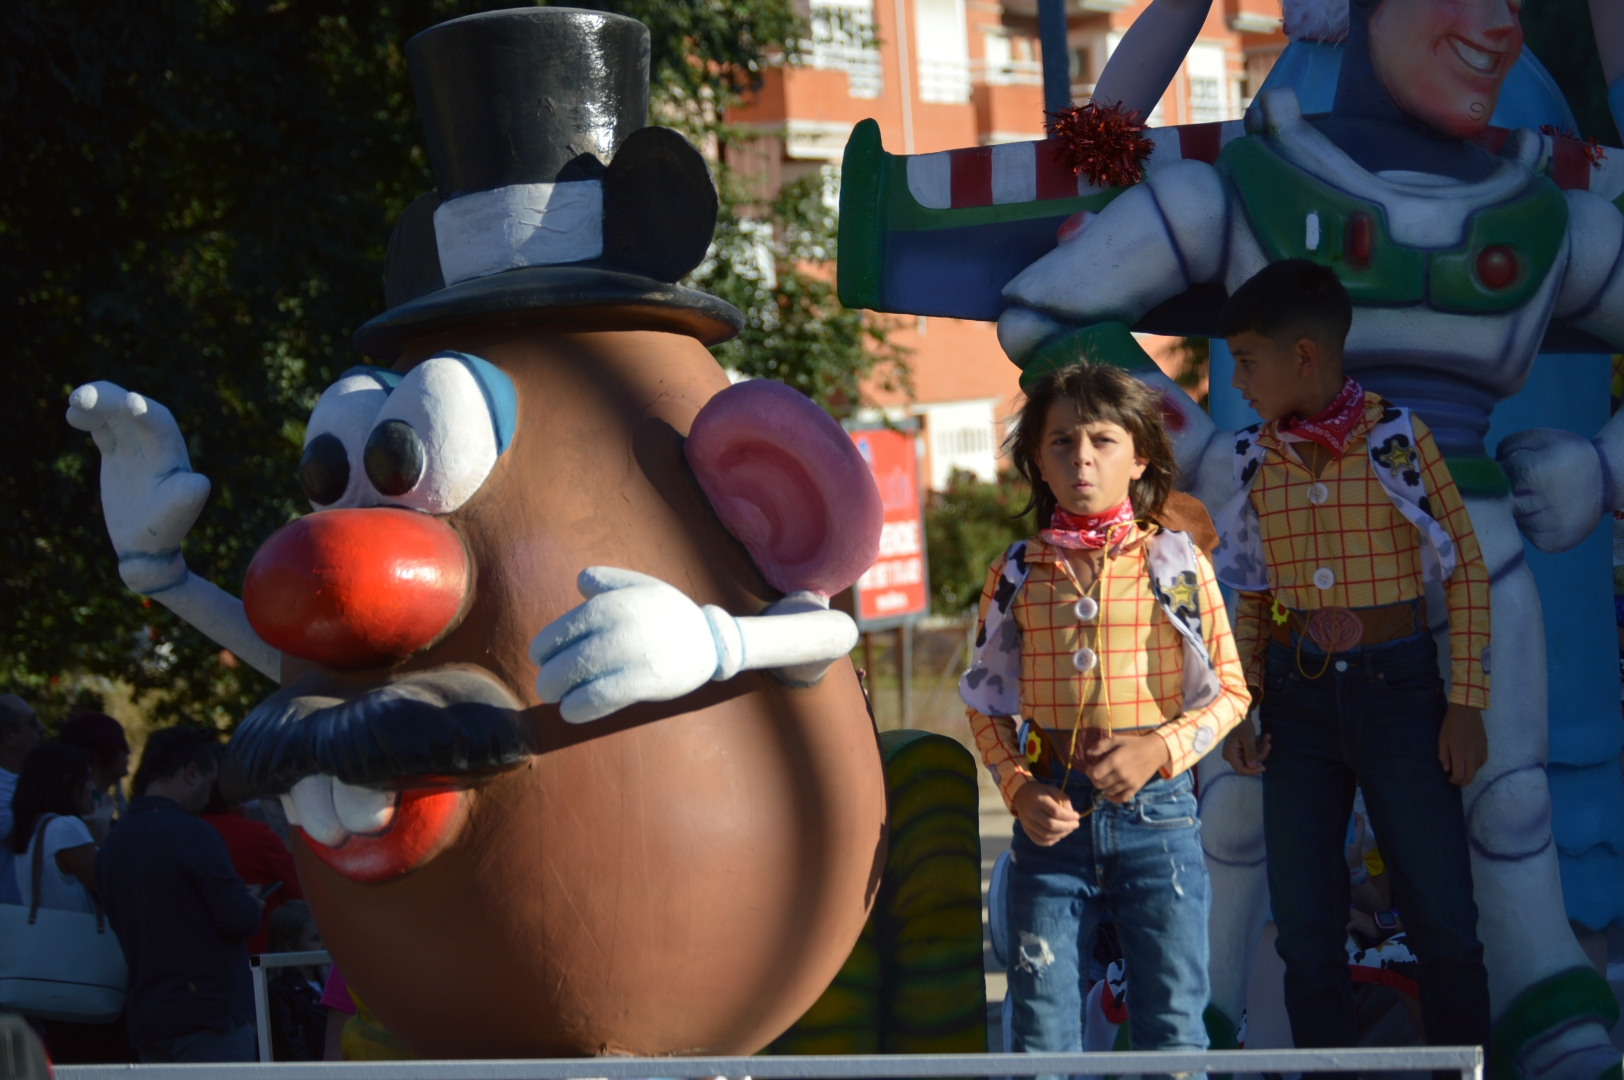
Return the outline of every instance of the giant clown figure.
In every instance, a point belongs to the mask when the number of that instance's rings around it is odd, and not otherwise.
[[[1078,359],[1119,364],[1162,388],[1185,482],[1215,514],[1236,492],[1234,441],[1155,368],[1128,328],[1201,334],[1219,300],[1269,262],[1299,256],[1334,267],[1356,305],[1345,368],[1365,386],[1426,419],[1465,499],[1491,575],[1492,623],[1489,761],[1464,792],[1495,1030],[1492,1064],[1497,1073],[1589,1079],[1621,1072],[1606,1030],[1618,1016],[1612,993],[1578,946],[1564,913],[1545,772],[1547,683],[1540,599],[1523,555],[1522,534],[1546,550],[1564,550],[1591,533],[1603,512],[1624,507],[1624,418],[1611,421],[1594,440],[1555,430],[1526,431],[1500,441],[1497,463],[1483,446],[1493,406],[1520,390],[1547,335],[1624,348],[1624,216],[1613,202],[1621,191],[1585,191],[1591,167],[1578,145],[1531,131],[1487,132],[1502,83],[1522,49],[1517,0],[1351,0],[1344,15],[1335,3],[1295,5],[1348,28],[1333,109],[1305,119],[1291,88],[1262,91],[1241,124],[1156,131],[1144,182],[1114,189],[1056,176],[1049,143],[1021,144],[897,159],[882,154],[874,128],[859,128],[848,147],[842,197],[841,298],[884,310],[997,319],[999,340],[1026,380]],[[1214,883],[1212,988],[1217,1030],[1237,1033],[1267,901],[1259,786],[1236,776],[1215,752],[1201,765],[1203,833]],[[1165,20],[1142,34],[1119,87],[1140,81],[1138,109],[1153,104],[1172,69],[1155,38],[1193,37],[1206,4],[1159,0]],[[1442,594],[1429,597],[1435,633],[1444,634]]]
[[[431,1058],[755,1052],[789,1026],[828,985],[860,934],[886,857],[886,804],[874,729],[849,660],[856,627],[827,603],[874,560],[882,511],[871,473],[840,426],[801,395],[775,382],[731,385],[704,346],[733,336],[742,319],[727,303],[674,284],[706,255],[718,207],[704,159],[675,131],[647,126],[649,34],[636,20],[571,8],[527,8],[470,16],[426,30],[406,47],[437,189],[415,201],[395,229],[384,283],[388,308],[357,333],[358,348],[386,366],[356,365],[324,390],[311,415],[296,476],[312,510],[268,537],[251,563],[241,601],[188,571],[180,546],[209,493],[168,410],[106,381],[75,389],[67,417],[102,449],[101,497],[121,576],[282,685],[237,728],[221,780],[235,797],[279,798],[293,823],[300,878],[333,956],[364,1003],[412,1051]]]

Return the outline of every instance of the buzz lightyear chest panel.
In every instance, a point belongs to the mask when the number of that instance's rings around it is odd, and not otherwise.
[[[1336,270],[1356,306],[1404,306],[1424,303],[1439,311],[1476,315],[1508,312],[1531,302],[1554,267],[1566,235],[1568,209],[1565,197],[1548,178],[1530,173],[1528,182],[1508,198],[1471,210],[1456,244],[1442,248],[1424,248],[1401,243],[1394,237],[1387,209],[1380,202],[1355,195],[1311,174],[1276,152],[1262,136],[1232,140],[1221,152],[1217,165],[1244,209],[1255,236],[1270,261],[1302,257]]]

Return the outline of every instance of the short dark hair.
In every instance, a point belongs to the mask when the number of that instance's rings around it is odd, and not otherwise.
[[[1301,258],[1273,262],[1240,286],[1221,309],[1215,330],[1217,336],[1226,338],[1253,331],[1283,347],[1303,338],[1340,350],[1352,324],[1352,305],[1345,287],[1331,269]]]
[[[88,753],[96,766],[106,766],[121,753],[127,753],[130,748],[122,725],[114,718],[104,713],[87,712],[71,714],[62,724],[58,736],[60,741],[78,747]]]
[[[274,910],[269,919],[267,939],[270,952],[298,952],[298,944],[306,929],[314,920],[306,902],[296,899],[286,901]]]
[[[151,781],[173,776],[192,763],[206,772],[217,767],[220,746],[213,737],[194,728],[183,726],[176,726],[155,732],[148,737],[139,766],[133,778],[131,788],[134,796],[144,795]]]
[[[1038,529],[1048,528],[1058,501],[1041,475],[1036,461],[1048,412],[1054,401],[1065,396],[1075,403],[1079,422],[1111,421],[1123,427],[1132,437],[1135,456],[1148,460],[1143,476],[1131,483],[1129,495],[1136,517],[1149,519],[1160,512],[1174,486],[1176,465],[1171,442],[1161,412],[1161,394],[1119,368],[1103,364],[1084,364],[1063,367],[1043,376],[1026,391],[1026,399],[1007,444],[1008,454],[1031,489],[1030,501],[1016,517],[1035,509]]]
[[[26,851],[38,820],[46,814],[70,816],[78,814],[77,790],[90,780],[91,769],[89,755],[77,747],[54,741],[37,744],[25,757],[12,798],[13,826],[7,842],[13,853],[20,855]]]

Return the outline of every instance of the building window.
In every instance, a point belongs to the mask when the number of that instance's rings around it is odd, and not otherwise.
[[[970,61],[973,81],[990,85],[1042,85],[1041,61],[1032,58],[1028,39],[1011,37],[1002,31],[990,30],[983,34],[983,59]]]
[[[920,101],[942,103],[965,103],[970,98],[970,75],[968,55],[966,17],[963,0],[915,0],[914,13]]]
[[[1190,78],[1190,122],[1195,123],[1203,123],[1216,122],[1222,119],[1221,83],[1218,79],[1194,77]]]
[[[1197,44],[1189,50],[1185,66],[1189,88],[1188,123],[1211,123],[1235,118],[1228,94],[1231,83],[1226,70],[1226,60],[1223,48],[1215,45]]]
[[[806,48],[811,66],[816,69],[844,71],[847,75],[850,96],[857,98],[878,98],[883,88],[880,54],[874,34],[872,5],[869,0],[818,0],[811,7],[812,37]]]
[[[930,486],[934,490],[944,489],[951,474],[956,470],[968,471],[987,483],[997,476],[997,425],[995,417],[996,400],[973,400],[914,405],[914,413],[924,416],[928,441]]]

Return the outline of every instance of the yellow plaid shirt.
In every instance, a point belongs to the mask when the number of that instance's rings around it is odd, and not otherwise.
[[[1085,625],[1074,608],[1083,593],[1061,551],[1034,537],[1027,543],[1028,576],[1010,611],[1021,631],[1020,703],[1023,715],[1045,729],[1062,754],[1070,744],[1084,708],[1073,763],[1080,770],[1086,748],[1110,731],[1154,729],[1167,745],[1170,760],[1161,775],[1172,778],[1204,756],[1195,746],[1197,728],[1206,720],[1215,726],[1219,738],[1204,749],[1212,750],[1246,713],[1249,699],[1222,597],[1209,560],[1197,554],[1198,594],[1203,636],[1223,690],[1213,703],[1193,713],[1183,713],[1183,645],[1180,635],[1150,591],[1143,534],[1137,534],[1124,542],[1091,592],[1100,605],[1100,617]],[[1012,809],[1015,792],[1033,776],[1016,742],[1016,720],[966,709],[977,746]],[[1005,562],[1001,555],[989,571],[979,608],[983,623]],[[1086,675],[1077,669],[1072,656],[1083,645],[1099,656],[1099,665]]]
[[[1363,416],[1357,421],[1345,451],[1316,478],[1288,442],[1282,442],[1272,421],[1263,427],[1256,440],[1265,450],[1249,499],[1258,515],[1271,593],[1240,593],[1235,632],[1249,685],[1262,686],[1273,598],[1290,610],[1311,611],[1324,607],[1366,608],[1400,603],[1424,596],[1420,533],[1393,505],[1370,462],[1366,436],[1379,420],[1386,402],[1367,391]],[[1456,544],[1457,567],[1446,583],[1451,663],[1450,702],[1482,709],[1489,704],[1489,680],[1482,663],[1490,640],[1489,577],[1462,499],[1426,425],[1412,413],[1416,450],[1430,511]],[[1329,589],[1318,589],[1313,579],[1320,568],[1329,569],[1335,580]],[[1311,501],[1317,484],[1324,484],[1324,496],[1317,505]]]

